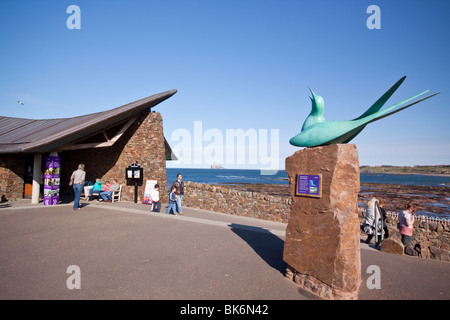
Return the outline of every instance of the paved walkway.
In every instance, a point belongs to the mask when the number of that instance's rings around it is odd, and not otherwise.
[[[311,300],[319,298],[301,289],[283,276],[286,266],[282,259],[286,224],[189,208],[184,208],[184,216],[176,216],[149,212],[149,206],[127,202],[113,203],[84,202],[83,210],[73,211],[71,203],[55,206],[31,205],[29,200],[21,200],[11,204],[0,204],[0,299],[123,299],[216,300]],[[383,253],[361,242],[362,281],[359,296],[361,300],[398,299],[436,299],[445,300],[450,298],[450,263]],[[80,267],[81,290],[69,290],[65,282],[72,275],[66,272],[71,264]],[[372,265],[380,267],[381,289],[369,289],[365,283],[372,273],[367,273],[367,268]]]

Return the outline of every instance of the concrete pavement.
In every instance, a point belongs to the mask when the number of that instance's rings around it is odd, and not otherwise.
[[[22,200],[12,204],[0,204],[0,299],[99,299],[238,300],[314,300],[319,298],[301,289],[283,276],[286,266],[282,259],[286,224],[189,208],[184,208],[184,216],[175,216],[162,213],[151,213],[148,205],[125,202],[113,203],[84,202],[83,210],[73,211],[71,203],[47,207],[29,204],[29,200]],[[401,299],[434,299],[445,300],[450,298],[450,263],[383,253],[361,242],[362,281],[359,293],[360,300]],[[68,289],[67,280],[72,274],[66,270],[72,265],[79,266],[81,289]],[[367,268],[372,265],[379,266],[381,289],[369,289],[366,284],[372,272]]]

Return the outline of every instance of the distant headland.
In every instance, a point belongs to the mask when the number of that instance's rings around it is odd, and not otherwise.
[[[450,165],[439,165],[427,166],[423,165],[409,166],[399,166],[383,165],[378,166],[360,166],[360,173],[379,173],[402,174],[411,174],[434,175],[450,175]]]
[[[211,169],[226,169],[220,164],[218,164],[214,163],[211,165]]]

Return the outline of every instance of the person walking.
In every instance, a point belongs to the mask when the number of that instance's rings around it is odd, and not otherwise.
[[[169,194],[169,204],[167,209],[166,214],[168,214],[172,211],[174,215],[176,215],[177,197],[176,192],[176,188],[173,184],[172,186]]]
[[[78,169],[73,172],[71,176],[69,185],[73,186],[74,194],[74,200],[73,209],[76,210],[80,210],[81,208],[80,203],[79,205],[81,195],[84,186],[86,173],[84,170],[86,165],[82,164],[78,164]]]
[[[377,236],[377,241],[375,244],[376,247],[378,247],[381,241],[380,239],[382,235],[387,229],[385,229],[385,216],[386,214],[384,210],[380,207],[379,203],[380,201],[374,197],[370,199],[367,205],[365,217],[364,221],[361,227],[361,230],[368,235],[365,243],[369,244],[374,236]]]
[[[161,208],[160,198],[159,193],[159,184],[155,184],[154,188],[151,192],[151,196],[152,204],[151,211],[154,212],[160,212]]]
[[[416,210],[416,206],[414,202],[410,202],[406,207],[406,210],[403,210],[399,212],[398,217],[398,228],[401,235],[401,240],[403,244],[403,245],[407,246],[409,242],[414,242],[413,232],[414,230],[414,219],[413,212]]]
[[[404,253],[413,256],[417,256],[421,255],[421,247],[419,243],[415,244],[413,235],[414,231],[414,217],[413,213],[417,210],[417,203],[413,201],[406,206],[406,210],[400,211],[398,215],[398,228],[401,235],[401,240],[404,247]]]
[[[390,220],[390,219],[387,214],[385,209],[384,208],[387,202],[386,201],[386,200],[381,198],[380,200],[379,198],[378,208],[379,212],[381,215],[383,228],[384,232],[383,239],[387,239],[390,237],[389,232],[387,225],[387,224]]]
[[[176,189],[175,194],[177,195],[176,206],[177,210],[180,215],[183,215],[182,208],[182,198],[184,194],[184,184],[182,180],[182,176],[179,172],[177,175],[177,180],[173,182],[173,185]]]

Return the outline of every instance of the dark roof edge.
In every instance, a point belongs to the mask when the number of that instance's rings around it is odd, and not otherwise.
[[[59,147],[66,144],[83,138],[83,137],[94,133],[121,121],[125,120],[149,108],[153,107],[174,95],[178,91],[174,89],[144,98],[113,109],[96,113],[90,115],[82,116],[84,121],[68,128],[56,134],[31,142],[18,145],[10,145],[4,148],[0,148],[0,153],[19,153],[23,152],[30,153],[42,153],[54,151]]]

